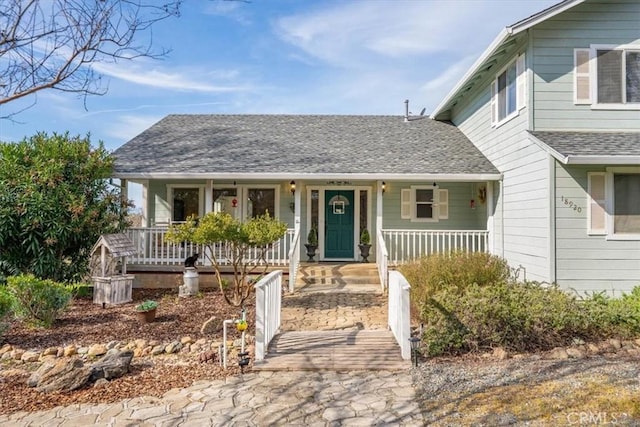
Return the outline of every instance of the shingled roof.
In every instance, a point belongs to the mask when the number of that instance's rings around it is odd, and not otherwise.
[[[538,141],[546,146],[556,158],[565,163],[584,164],[602,163],[633,164],[640,163],[640,132],[619,132],[555,131],[529,131]]]
[[[399,116],[279,115],[169,115],[116,150],[115,176],[125,178],[182,175],[202,176],[239,173],[270,174],[462,174],[482,174],[499,175],[498,171],[453,124],[424,118],[405,121]]]

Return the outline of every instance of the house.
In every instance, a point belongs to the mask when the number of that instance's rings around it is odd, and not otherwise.
[[[374,258],[380,269],[426,253],[456,249],[489,251],[505,258],[521,279],[553,282],[578,292],[605,291],[617,296],[640,283],[640,0],[566,0],[504,29],[429,116],[410,116],[406,107],[405,116],[350,116],[178,115],[166,117],[116,151],[115,177],[144,185],[143,228],[131,231],[143,254],[139,263],[179,264],[185,248],[165,247],[161,237],[167,224],[212,211],[227,211],[241,220],[268,211],[290,225],[289,234],[273,248],[269,261],[286,266],[298,258],[308,230],[315,226],[319,234],[319,260],[359,261],[357,245],[360,231],[367,228],[373,237]]]
[[[584,292],[605,291],[617,296],[640,284],[640,1],[567,0],[506,28],[431,114],[434,120],[450,120],[499,169],[504,179],[493,188],[496,203],[491,243],[496,254],[503,256],[528,279],[556,283],[565,288]]]
[[[290,230],[283,240],[273,247],[267,259],[275,265],[290,265],[293,250],[297,259],[303,253],[308,231],[314,226],[318,232],[318,260],[323,261],[360,261],[358,246],[360,233],[366,228],[372,236],[372,261],[383,262],[380,252],[385,245],[384,262],[397,263],[424,253],[447,250],[490,250],[488,237],[493,214],[490,196],[494,184],[501,179],[501,174],[457,128],[448,122],[431,120],[424,116],[410,116],[406,116],[174,115],[167,116],[115,151],[115,176],[126,182],[137,182],[143,185],[143,223],[141,228],[129,231],[141,254],[130,263],[180,265],[187,255],[199,249],[167,245],[162,238],[168,224],[184,221],[189,214],[201,216],[208,212],[227,212],[241,220],[267,212],[288,224]]]

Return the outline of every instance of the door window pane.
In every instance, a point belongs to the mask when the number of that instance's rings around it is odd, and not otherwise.
[[[311,206],[310,208],[311,212],[311,228],[318,230],[319,218],[319,190],[311,190]]]
[[[367,218],[368,214],[367,210],[368,204],[367,195],[367,191],[361,189],[360,194],[360,217],[359,221],[360,233],[365,229],[367,229],[368,224],[367,223]]]
[[[173,188],[173,221],[181,222],[186,220],[190,216],[199,216],[199,188]]]

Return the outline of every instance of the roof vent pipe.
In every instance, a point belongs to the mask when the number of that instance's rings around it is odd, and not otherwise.
[[[404,101],[405,105],[405,112],[404,121],[407,122],[409,121],[409,100],[407,99]]]

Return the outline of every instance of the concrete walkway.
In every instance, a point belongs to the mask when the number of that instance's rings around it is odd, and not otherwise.
[[[200,382],[186,389],[170,390],[162,399],[147,397],[135,398],[112,404],[83,404],[32,413],[16,413],[9,416],[0,416],[0,425],[15,426],[63,426],[67,427],[104,426],[181,426],[354,426],[390,425],[405,426],[420,426],[424,424],[409,371],[399,372],[376,371],[375,373],[347,373],[271,372],[253,373],[218,381]]]

